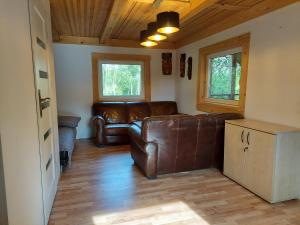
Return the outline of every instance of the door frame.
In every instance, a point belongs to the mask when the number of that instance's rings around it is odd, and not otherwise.
[[[1,133],[0,135],[0,224],[4,225],[8,225],[7,205],[6,200],[5,182],[4,172],[3,161],[2,152],[1,137]]]

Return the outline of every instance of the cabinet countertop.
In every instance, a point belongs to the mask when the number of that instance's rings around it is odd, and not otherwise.
[[[243,127],[260,131],[276,135],[277,134],[291,132],[300,132],[300,128],[297,128],[283,125],[277,124],[261,121],[249,119],[239,119],[237,120],[226,120],[225,122],[229,124],[235,125]]]

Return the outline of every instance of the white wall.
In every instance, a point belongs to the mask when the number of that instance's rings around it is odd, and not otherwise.
[[[183,53],[193,57],[193,78],[190,82],[187,78],[182,79],[177,76],[176,89],[176,98],[181,112],[194,114],[199,113],[196,109],[196,90],[198,71],[198,49],[206,46],[247,32],[251,32],[251,42],[249,60],[247,90],[245,117],[300,127],[300,3],[297,3],[255,19],[217,34],[183,47],[177,51],[177,59]]]
[[[57,92],[58,106],[59,113],[64,114],[80,115],[82,119],[79,125],[77,138],[88,138],[92,136],[91,123],[91,109],[93,102],[92,75],[91,52],[101,52],[127,54],[132,54],[151,55],[151,100],[175,100],[175,75],[162,75],[161,68],[161,52],[173,52],[173,74],[176,69],[175,60],[176,58],[175,51],[165,50],[153,50],[137,48],[126,48],[95,46],[63,44],[54,44],[54,51]]]

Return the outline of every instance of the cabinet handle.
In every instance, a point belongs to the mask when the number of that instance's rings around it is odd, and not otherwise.
[[[249,136],[250,138],[250,132],[248,132],[247,135],[247,144],[250,145]]]
[[[244,129],[241,134],[241,140],[243,144],[244,142]]]
[[[242,150],[245,152],[250,148],[246,147]]]

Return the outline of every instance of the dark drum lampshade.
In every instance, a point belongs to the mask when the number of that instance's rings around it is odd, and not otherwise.
[[[167,39],[167,36],[158,32],[157,31],[157,24],[156,22],[152,22],[148,24],[147,29],[149,33],[148,39],[154,41],[159,41]]]
[[[160,33],[168,34],[177,32],[180,30],[179,21],[179,15],[177,12],[169,11],[167,12],[163,12],[158,14],[157,17],[157,31]]]
[[[140,45],[144,46],[145,47],[149,47],[156,46],[157,44],[157,43],[148,39],[149,33],[147,30],[144,30],[140,32]]]

